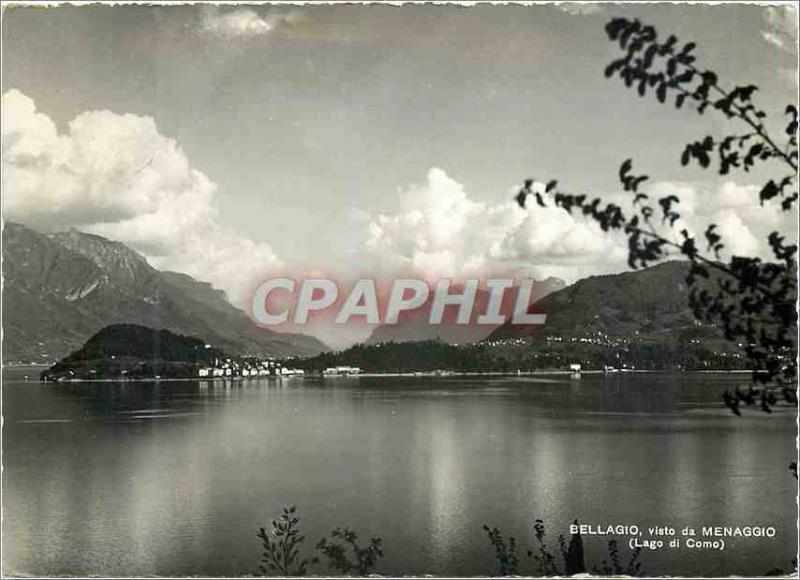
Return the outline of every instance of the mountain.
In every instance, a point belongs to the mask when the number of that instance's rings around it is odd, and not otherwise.
[[[159,271],[151,267],[143,256],[121,243],[73,230],[46,236],[20,224],[6,222],[3,229],[3,358],[5,362],[51,362],[68,354],[79,347],[100,329],[113,324],[128,323],[167,329],[176,333],[202,337],[214,346],[233,354],[260,356],[314,355],[328,349],[316,338],[298,334],[280,333],[257,327],[244,312],[229,304],[223,293],[186,275]]]
[[[335,366],[356,366],[367,372],[434,372],[457,371],[468,372],[563,371],[578,363],[585,370],[600,370],[609,367],[649,370],[674,370],[745,369],[748,361],[741,348],[725,340],[719,328],[698,322],[688,306],[687,262],[670,261],[646,269],[583,279],[570,286],[554,292],[533,303],[528,312],[547,313],[546,325],[524,326],[507,323],[497,329],[485,340],[471,344],[452,345],[442,341],[411,342],[388,342],[370,345],[360,344],[339,352],[329,352],[294,363],[308,372]]]
[[[419,308],[401,313],[397,324],[377,326],[364,344],[377,344],[391,342],[409,342],[437,340],[450,344],[470,344],[487,338],[500,325],[479,325],[476,321],[478,315],[485,312],[490,295],[486,290],[480,289],[476,292],[476,297],[469,324],[456,324],[457,308],[446,308],[440,325],[431,325],[428,321],[433,302],[433,295]],[[551,293],[565,287],[565,281],[551,277],[543,281],[534,282],[532,294],[534,300],[540,300]],[[505,292],[500,311],[508,316],[512,313],[516,299],[516,287]],[[455,293],[462,292],[464,288],[454,286],[450,292]]]
[[[700,325],[695,319],[689,306],[686,276],[689,270],[688,261],[668,261],[652,267],[618,274],[588,277],[537,302],[529,311],[547,314],[546,325],[534,326],[514,325],[507,323],[493,332],[488,340],[527,338],[542,339],[548,337],[575,338],[602,336],[625,338],[633,340],[669,340],[698,338],[713,339],[722,337],[714,327]]]

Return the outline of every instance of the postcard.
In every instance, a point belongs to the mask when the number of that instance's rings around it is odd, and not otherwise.
[[[18,2],[2,5],[2,577],[10,577],[711,577],[797,576],[798,538],[798,10],[795,2]]]

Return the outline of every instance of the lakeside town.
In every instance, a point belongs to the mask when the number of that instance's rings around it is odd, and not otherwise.
[[[277,376],[282,377],[303,376],[307,373],[302,369],[286,367],[282,362],[273,359],[265,360],[253,360],[249,359],[241,360],[227,358],[223,360],[216,359],[212,365],[199,368],[197,372],[198,378],[251,378]],[[362,370],[358,367],[346,366],[338,366],[325,369],[322,374],[326,376],[345,376],[362,374]]]
[[[214,347],[203,340],[136,325],[125,324],[106,327],[89,339],[82,348],[41,373],[41,379],[47,381],[174,379],[252,379],[272,377],[387,375],[442,375],[491,374],[514,375],[550,373],[563,373],[578,376],[582,373],[725,371],[745,371],[745,361],[737,351],[742,346],[692,340],[661,342],[636,337],[623,339],[606,335],[583,336],[551,335],[537,339],[532,337],[511,337],[458,345],[436,340],[358,344],[341,351],[328,351],[311,357],[235,355]],[[152,358],[157,345],[160,357]]]

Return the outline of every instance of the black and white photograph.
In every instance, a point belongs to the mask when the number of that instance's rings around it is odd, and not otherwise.
[[[798,5],[793,2],[210,2],[10,1],[0,6],[2,54],[2,453],[0,577],[198,578],[283,577],[798,577]]]

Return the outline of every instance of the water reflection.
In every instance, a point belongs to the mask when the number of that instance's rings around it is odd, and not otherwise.
[[[794,452],[794,415],[790,412],[734,418],[721,407],[718,394],[730,383],[719,377],[584,377],[580,378],[428,379],[257,380],[253,381],[46,385],[9,381],[4,382],[4,564],[6,573],[140,575],[238,575],[251,573],[259,557],[254,532],[284,505],[298,504],[310,545],[336,525],[354,526],[363,536],[382,535],[387,549],[382,572],[471,575],[491,573],[493,559],[480,526],[491,523],[520,538],[528,534],[534,517],[545,519],[552,543],[571,521],[673,525],[754,524],[775,525],[781,531],[777,540],[749,540],[722,555],[710,552],[652,553],[644,558],[648,573],[755,574],[790,563],[794,545],[794,481],[783,471]],[[588,556],[595,558],[605,549],[603,540],[587,540]]]

